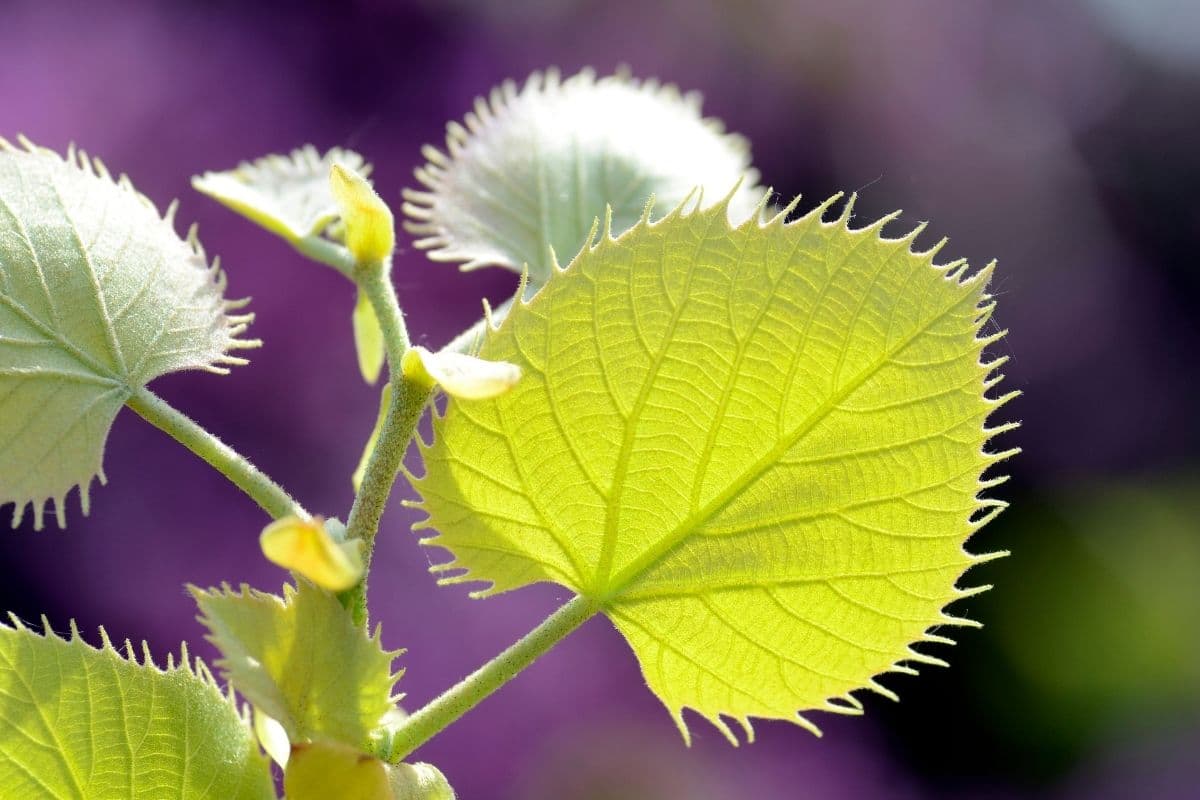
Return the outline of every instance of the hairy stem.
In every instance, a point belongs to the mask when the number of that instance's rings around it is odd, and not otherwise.
[[[384,336],[392,385],[392,398],[376,445],[368,461],[359,492],[355,498],[346,525],[346,538],[357,538],[363,541],[364,578],[359,584],[341,595],[342,602],[352,613],[357,624],[366,624],[366,588],[375,540],[382,516],[404,456],[431,392],[427,388],[403,378],[401,360],[409,345],[408,334],[393,286],[385,271],[378,265],[365,265],[356,270],[355,277],[360,288],[371,302]]]
[[[354,258],[346,248],[319,235],[315,235],[299,239],[289,240],[293,247],[299,252],[311,260],[330,266],[348,278],[354,280],[355,265]]]
[[[394,735],[389,760],[397,763],[469,711],[513,678],[595,614],[599,609],[593,602],[580,595],[561,607],[533,630],[483,666],[406,719]]]
[[[305,519],[309,516],[302,506],[277,484],[246,459],[197,423],[170,405],[146,388],[141,388],[125,404],[146,420],[178,441],[221,473],[265,510],[274,520],[293,514]]]

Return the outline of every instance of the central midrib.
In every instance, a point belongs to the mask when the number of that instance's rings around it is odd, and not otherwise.
[[[960,296],[946,308],[933,316],[891,350],[860,373],[842,389],[834,393],[816,409],[788,436],[781,438],[780,442],[744,472],[707,505],[683,520],[675,529],[656,544],[649,547],[625,568],[612,577],[596,599],[601,606],[612,604],[634,580],[654,566],[685,541],[701,526],[721,511],[753,484],[774,464],[817,425],[839,404],[860,388],[870,378],[961,303],[964,297]]]

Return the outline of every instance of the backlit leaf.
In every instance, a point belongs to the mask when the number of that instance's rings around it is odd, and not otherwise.
[[[269,155],[251,162],[244,162],[233,170],[206,173],[192,178],[193,187],[286,240],[293,242],[307,237],[320,235],[339,218],[339,207],[330,188],[329,179],[331,169],[336,163],[365,176],[370,175],[371,168],[357,152],[333,148],[322,156],[310,145],[293,151],[289,156]]]
[[[144,664],[116,652],[106,638],[101,650],[84,643],[73,626],[69,640],[50,633],[39,635],[13,619],[13,627],[0,625],[0,793],[6,798],[51,798],[157,800],[170,797],[185,800],[274,800],[275,794],[267,762],[254,743],[246,720],[216,686],[202,662],[191,663],[185,650],[177,667],[170,658],[165,670],[155,667],[144,650]]]
[[[620,233],[638,221],[651,195],[664,210],[677,205],[699,184],[718,199],[744,180],[728,212],[736,219],[746,219],[762,192],[752,188],[756,175],[749,167],[749,147],[741,137],[725,133],[719,121],[701,117],[701,96],[652,81],[640,82],[622,74],[597,79],[590,70],[561,81],[557,72],[534,73],[520,89],[511,80],[492,90],[488,100],[478,99],[463,123],[450,123],[444,153],[429,145],[423,151],[428,163],[415,174],[427,191],[405,191],[406,228],[421,237],[415,244],[437,261],[463,262],[463,270],[496,264],[519,272],[528,264],[531,291],[535,291],[551,274],[550,248],[562,259],[570,259],[584,244],[595,220],[611,205],[613,232]]]
[[[102,164],[73,149],[65,158],[26,142],[21,150],[0,139],[0,398],[0,505],[15,503],[14,525],[19,524],[28,505],[33,505],[35,527],[41,527],[45,505],[53,498],[59,526],[65,525],[65,495],[79,486],[83,512],[87,513],[90,482],[97,475],[103,483],[102,458],[106,436],[119,409],[134,392],[159,375],[185,369],[225,372],[228,364],[245,363],[228,352],[258,343],[238,339],[251,317],[230,313],[244,304],[224,299],[225,278],[215,261],[210,267],[194,233],[182,240],[173,229],[173,205],[164,218],[124,177],[114,181]]]
[[[366,295],[360,290],[352,316],[352,323],[357,356],[360,371],[367,384],[376,384],[385,361],[386,351],[383,333],[372,305]]]
[[[302,580],[299,588],[285,585],[283,598],[244,587],[239,591],[190,589],[202,612],[201,621],[211,630],[209,638],[224,656],[217,663],[228,681],[261,711],[282,724],[293,744],[308,741],[316,737],[333,739],[357,748],[367,747],[371,734],[394,705],[393,689],[401,674],[392,672],[391,663],[400,653],[382,650],[378,630],[370,639],[332,595]]]
[[[917,231],[896,240],[880,234],[888,219],[851,229],[849,207],[833,222],[822,219],[835,198],[790,224],[780,215],[730,228],[726,206],[675,211],[656,224],[646,219],[615,241],[607,234],[487,334],[480,356],[518,364],[525,375],[511,392],[483,404],[450,400],[422,451],[427,473],[414,481],[436,534],[424,542],[450,550],[454,559],[434,568],[446,583],[487,582],[480,597],[541,581],[555,581],[591,599],[625,634],[648,682],[688,737],[682,711],[693,708],[736,742],[725,718],[740,722],[749,738],[751,717],[786,719],[816,730],[800,711],[861,712],[853,691],[866,687],[890,695],[874,676],[940,660],[911,649],[916,642],[947,641],[931,629],[958,623],[943,607],[978,590],[955,587],[964,570],[985,558],[966,553],[963,543],[1003,504],[980,496],[992,484],[982,473],[1007,453],[988,453],[986,418],[1005,398],[988,398],[997,362],[984,363],[982,329],[993,307],[985,289],[992,266],[968,276],[966,264],[935,265],[937,250],[913,251]]]

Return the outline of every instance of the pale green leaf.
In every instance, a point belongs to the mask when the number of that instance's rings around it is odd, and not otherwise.
[[[743,181],[729,210],[734,219],[746,219],[762,192],[752,188],[756,175],[749,167],[749,147],[740,136],[726,134],[717,120],[702,118],[700,95],[650,81],[643,83],[622,74],[597,79],[590,70],[561,81],[557,72],[534,73],[520,89],[511,80],[492,90],[488,101],[480,98],[463,122],[449,124],[445,154],[429,145],[423,151],[428,163],[415,173],[426,191],[405,191],[406,228],[421,237],[415,246],[428,249],[433,260],[463,262],[463,270],[496,264],[520,272],[527,264],[532,292],[551,275],[551,248],[560,259],[570,259],[584,244],[596,221],[611,206],[613,232],[620,233],[638,221],[650,196],[656,197],[660,208],[673,208],[699,184],[718,199]]]
[[[364,176],[370,175],[371,168],[357,152],[333,148],[322,157],[310,144],[287,155],[269,155],[251,162],[244,162],[233,170],[206,173],[192,179],[193,187],[275,234],[291,242],[322,234],[338,219],[340,211],[329,184],[330,169],[337,163]]]
[[[402,369],[406,378],[430,389],[438,386],[448,395],[467,400],[481,400],[490,399],[511,390],[521,378],[520,368],[511,363],[486,360],[470,355],[449,350],[434,353],[421,346],[413,346],[405,353],[402,360]]]
[[[993,307],[985,290],[991,266],[968,277],[964,263],[935,266],[937,248],[914,253],[914,236],[883,238],[881,222],[852,230],[849,207],[833,222],[821,219],[834,200],[785,225],[784,214],[730,228],[726,206],[674,212],[655,225],[646,219],[615,241],[607,234],[487,334],[480,356],[518,364],[525,376],[511,392],[486,403],[450,400],[445,414],[435,416],[433,443],[422,446],[426,475],[414,481],[437,534],[424,543],[449,549],[454,560],[434,568],[446,582],[487,581],[484,595],[553,580],[593,600],[626,636],[648,682],[687,736],[682,711],[691,707],[734,740],[724,717],[740,722],[750,736],[750,717],[785,719],[811,727],[802,710],[859,713],[855,690],[868,687],[890,695],[874,676],[940,660],[911,649],[914,642],[946,641],[931,629],[961,622],[944,613],[945,605],[972,592],[955,583],[980,558],[964,551],[965,540],[1002,504],[981,497],[984,470],[1005,455],[987,453],[986,417],[1004,400],[986,397],[997,362],[983,363],[983,327]]]
[[[379,378],[386,356],[384,337],[373,307],[365,294],[360,291],[352,316],[352,321],[358,364],[364,380],[369,384],[375,384]]]
[[[65,495],[79,486],[83,512],[88,513],[88,489],[94,475],[103,482],[102,459],[105,440],[116,413],[132,393],[159,375],[188,368],[224,373],[226,364],[245,363],[228,352],[258,343],[238,339],[251,317],[230,312],[244,304],[224,299],[225,279],[216,262],[210,266],[193,232],[185,241],[174,232],[173,205],[164,218],[124,177],[114,181],[102,164],[73,149],[64,158],[24,141],[20,150],[0,139],[0,397],[5,398],[0,420],[0,505],[15,503],[14,525],[20,523],[27,505],[33,505],[35,527],[41,527],[45,504],[53,498],[59,526],[65,525]]]
[[[431,764],[419,762],[417,763],[401,763],[390,768],[391,786],[394,800],[456,800],[456,794],[441,771]]]
[[[34,633],[13,618],[14,627],[0,625],[0,794],[7,798],[48,798],[158,800],[170,797],[185,800],[261,800],[275,797],[268,764],[256,746],[245,718],[216,686],[202,662],[191,663],[185,649],[178,666],[169,658],[165,670],[155,667],[146,651],[141,664],[116,652],[106,638],[101,650],[84,643],[73,626],[70,639]]]
[[[224,656],[217,663],[228,681],[258,708],[283,726],[293,744],[317,738],[333,739],[357,748],[367,747],[371,734],[396,703],[392,693],[401,673],[392,673],[391,664],[400,652],[385,652],[380,645],[378,629],[372,638],[354,621],[333,595],[302,580],[299,587],[285,586],[283,598],[244,587],[239,591],[190,589],[202,612],[201,621],[211,630],[209,638]]]

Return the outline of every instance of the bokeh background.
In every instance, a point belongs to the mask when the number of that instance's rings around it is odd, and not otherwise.
[[[237,447],[316,511],[343,516],[351,498],[349,478],[374,417],[377,397],[358,377],[348,325],[354,296],[341,279],[189,189],[190,175],[305,144],[355,147],[376,164],[375,185],[394,202],[420,161],[419,151],[496,82],[551,65],[609,71],[619,66],[705,92],[706,110],[752,141],[756,166],[782,196],[860,190],[860,219],[899,208],[952,238],[947,255],[999,260],[997,320],[1012,333],[996,350],[1011,357],[1006,385],[1026,393],[1003,412],[1025,424],[1009,441],[1024,447],[1001,494],[1013,507],[978,536],[973,548],[1013,551],[976,575],[998,587],[957,609],[984,622],[947,653],[953,668],[885,679],[902,703],[867,696],[865,719],[825,719],[823,741],[785,724],[761,724],[758,743],[735,751],[703,725],[690,752],[640,680],[635,661],[610,624],[599,618],[418,753],[444,770],[465,800],[819,798],[1197,798],[1200,778],[1200,436],[1196,399],[1200,223],[1200,6],[1192,0],[1062,0],[875,2],[528,0],[505,2],[276,2],[86,3],[0,0],[0,136],[22,132],[54,149],[74,140],[135,180],[159,204],[181,198],[181,221],[198,220],[208,250],[223,256],[235,295],[252,294],[263,349],[227,379],[192,373],[163,378],[153,388]],[[245,581],[273,590],[286,578],[257,552],[260,510],[199,461],[126,411],[115,424],[105,463],[110,485],[95,492],[92,515],[67,529],[0,535],[0,605],[20,615],[145,640],[161,658],[186,639],[211,656],[182,585]],[[398,487],[380,539],[371,605],[389,646],[406,648],[408,706],[416,707],[510,643],[564,598],[564,590],[537,587],[481,603],[433,584]],[[394,273],[416,339],[437,346],[478,317],[480,298],[503,299],[515,282],[496,270],[465,274],[425,259],[403,235]]]

